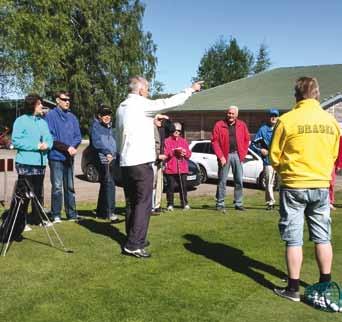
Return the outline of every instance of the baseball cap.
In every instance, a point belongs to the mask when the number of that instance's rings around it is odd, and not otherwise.
[[[98,114],[102,116],[108,115],[112,115],[112,111],[110,107],[105,105],[101,105],[98,110]]]
[[[278,117],[279,115],[279,110],[274,108],[270,108],[272,109],[269,109],[268,113],[270,116],[274,116],[273,115]]]

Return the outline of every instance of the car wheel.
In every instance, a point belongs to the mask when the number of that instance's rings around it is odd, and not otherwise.
[[[99,180],[99,173],[96,167],[92,164],[88,164],[86,167],[85,175],[87,180],[91,182],[98,182]]]
[[[207,182],[208,179],[206,170],[205,170],[204,166],[200,165],[199,166],[200,171],[199,174],[200,178],[200,182],[203,183]]]

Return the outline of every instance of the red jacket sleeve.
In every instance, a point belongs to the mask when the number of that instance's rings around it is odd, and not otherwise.
[[[214,152],[218,159],[220,159],[223,157],[223,153],[221,148],[220,145],[220,128],[217,121],[214,127],[212,133],[211,143],[213,148]]]
[[[339,146],[339,151],[338,156],[336,160],[335,164],[337,168],[342,168],[342,136],[340,137]]]
[[[184,139],[184,149],[186,150],[185,159],[189,159],[191,157],[192,153],[189,148],[189,147],[188,143],[186,139]]]
[[[164,143],[164,153],[167,157],[169,159],[173,157],[174,153],[169,140],[166,139]]]
[[[244,123],[243,122],[244,126],[243,141],[243,145],[244,149],[243,152],[242,159],[243,161],[246,156],[248,152],[248,149],[250,141],[250,136],[247,125]]]

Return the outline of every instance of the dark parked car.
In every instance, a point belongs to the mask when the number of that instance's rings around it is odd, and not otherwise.
[[[82,156],[81,165],[82,171],[88,181],[93,182],[99,182],[99,170],[98,172],[99,164],[99,160],[97,154],[91,145],[90,145],[83,151]],[[187,186],[188,190],[192,189],[200,184],[200,170],[198,164],[190,160],[189,161],[189,173],[187,177]],[[116,185],[122,187],[122,177],[120,168],[119,164],[119,160],[115,160],[114,171],[114,176]],[[164,189],[166,186],[166,179],[164,175]]]

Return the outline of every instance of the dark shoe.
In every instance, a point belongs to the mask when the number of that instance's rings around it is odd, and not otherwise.
[[[155,212],[160,213],[165,212],[160,206],[159,208],[155,208],[154,211]]]
[[[140,249],[132,250],[127,249],[129,248],[124,247],[123,250],[123,254],[134,256],[138,258],[147,258],[151,257],[151,254],[147,252],[144,248]]]
[[[288,288],[274,288],[274,292],[279,296],[283,297],[292,301],[299,302],[300,302],[300,295],[299,291],[290,291],[286,289]]]
[[[275,209],[275,206],[273,205],[267,205],[266,209],[267,211],[271,211]]]
[[[235,210],[240,211],[246,211],[246,209],[242,206],[235,206]]]
[[[78,221],[83,219],[83,217],[78,215],[79,214],[76,215],[71,217],[67,217],[67,220],[70,221]]]
[[[156,210],[152,210],[150,214],[150,216],[160,216],[160,212],[156,212]]]
[[[224,207],[216,207],[216,210],[224,214],[226,214],[226,208]]]

